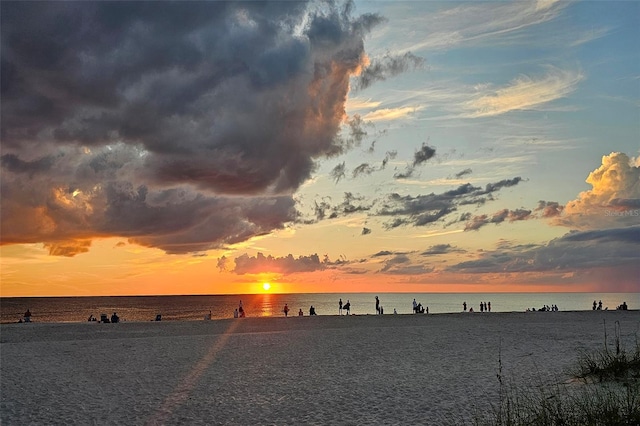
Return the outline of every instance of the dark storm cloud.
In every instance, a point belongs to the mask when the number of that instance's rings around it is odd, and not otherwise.
[[[513,272],[578,271],[598,268],[621,267],[626,271],[626,275],[622,279],[637,286],[637,278],[640,274],[640,227],[631,227],[581,232],[574,231],[563,236],[552,240],[544,246],[516,247],[507,247],[497,250],[484,252],[478,259],[459,263],[450,267],[449,271],[471,273]]]
[[[49,171],[55,162],[55,158],[52,156],[47,156],[31,161],[24,161],[14,154],[8,154],[0,156],[0,165],[10,172],[17,173],[23,173],[32,176],[37,173],[45,173]]]
[[[172,253],[199,251],[239,241],[277,229],[296,218],[292,194],[311,174],[319,159],[335,156],[359,144],[366,135],[361,117],[352,117],[342,132],[349,83],[366,62],[363,38],[382,18],[376,15],[353,16],[353,3],[253,2],[1,2],[1,48],[2,228],[2,243],[45,242],[53,254],[71,255],[86,250],[91,237],[123,236],[139,244],[158,247]],[[366,73],[369,83],[398,74],[418,62],[410,55],[396,58],[391,55]]]

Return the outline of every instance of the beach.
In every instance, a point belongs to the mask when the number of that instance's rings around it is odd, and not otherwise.
[[[117,324],[65,323],[2,324],[0,330],[1,424],[99,424],[146,425],[211,424],[234,425],[265,424],[461,424],[472,421],[474,414],[490,409],[490,403],[497,403],[499,367],[505,381],[520,386],[554,385],[569,382],[567,372],[582,352],[591,352],[603,348],[605,328],[609,344],[613,345],[618,321],[621,341],[629,350],[634,349],[640,328],[640,312],[630,311],[536,312],[520,313],[468,313],[425,315],[372,315],[251,318],[199,321],[122,322]]]

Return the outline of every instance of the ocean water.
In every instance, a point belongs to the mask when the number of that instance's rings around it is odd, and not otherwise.
[[[92,297],[54,297],[0,298],[0,323],[16,323],[28,308],[32,312],[32,322],[77,322],[86,321],[90,314],[99,318],[103,313],[109,316],[115,311],[122,321],[151,321],[160,313],[163,320],[202,320],[210,312],[213,319],[231,318],[241,299],[248,317],[283,316],[283,308],[286,302],[290,309],[289,316],[296,316],[301,308],[305,316],[309,314],[309,308],[313,305],[318,315],[338,315],[338,302],[340,297],[345,304],[349,300],[351,304],[351,314],[362,315],[375,315],[375,295],[379,298],[385,314],[393,314],[395,309],[398,314],[412,314],[412,299],[429,308],[429,314],[452,313],[461,312],[463,302],[479,313],[480,302],[491,302],[492,312],[522,312],[532,308],[537,310],[543,306],[557,305],[559,310],[570,311],[591,310],[593,301],[602,301],[603,308],[614,309],[625,301],[631,311],[640,309],[640,293],[460,293],[399,293],[289,294],[264,294],[247,295],[130,296]]]

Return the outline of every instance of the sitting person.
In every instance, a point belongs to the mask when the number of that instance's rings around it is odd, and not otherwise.
[[[115,311],[111,317],[111,323],[117,323],[119,322],[119,318],[117,314],[116,313]]]
[[[300,307],[298,315],[301,316],[305,315],[304,314],[301,308]]]
[[[316,315],[316,312],[314,307],[312,306],[311,306],[309,311],[309,315],[311,316]]]
[[[24,322],[30,322],[31,314],[30,310],[28,308],[24,315]]]

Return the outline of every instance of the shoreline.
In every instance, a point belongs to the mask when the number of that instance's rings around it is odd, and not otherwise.
[[[640,309],[628,309],[624,310],[616,309],[605,309],[603,310],[573,310],[551,311],[505,311],[483,312],[476,311],[472,312],[448,312],[424,313],[399,313],[395,314],[391,313],[380,315],[367,313],[363,314],[337,315],[339,314],[323,314],[311,316],[307,314],[303,316],[294,315],[290,315],[286,317],[284,315],[264,316],[245,316],[244,318],[224,317],[213,317],[209,319],[170,319],[163,318],[160,322],[152,319],[147,321],[121,319],[117,324],[130,323],[145,323],[168,322],[193,323],[215,321],[235,320],[242,321],[247,319],[298,318],[303,318],[366,317],[380,317],[401,316],[405,317],[440,316],[469,315],[495,315],[528,314],[548,314],[571,313],[593,313],[594,315],[600,313],[623,312],[640,312]],[[29,322],[22,322],[18,321],[8,322],[0,322],[0,325],[37,324],[110,324],[97,321],[40,321],[33,319]]]

